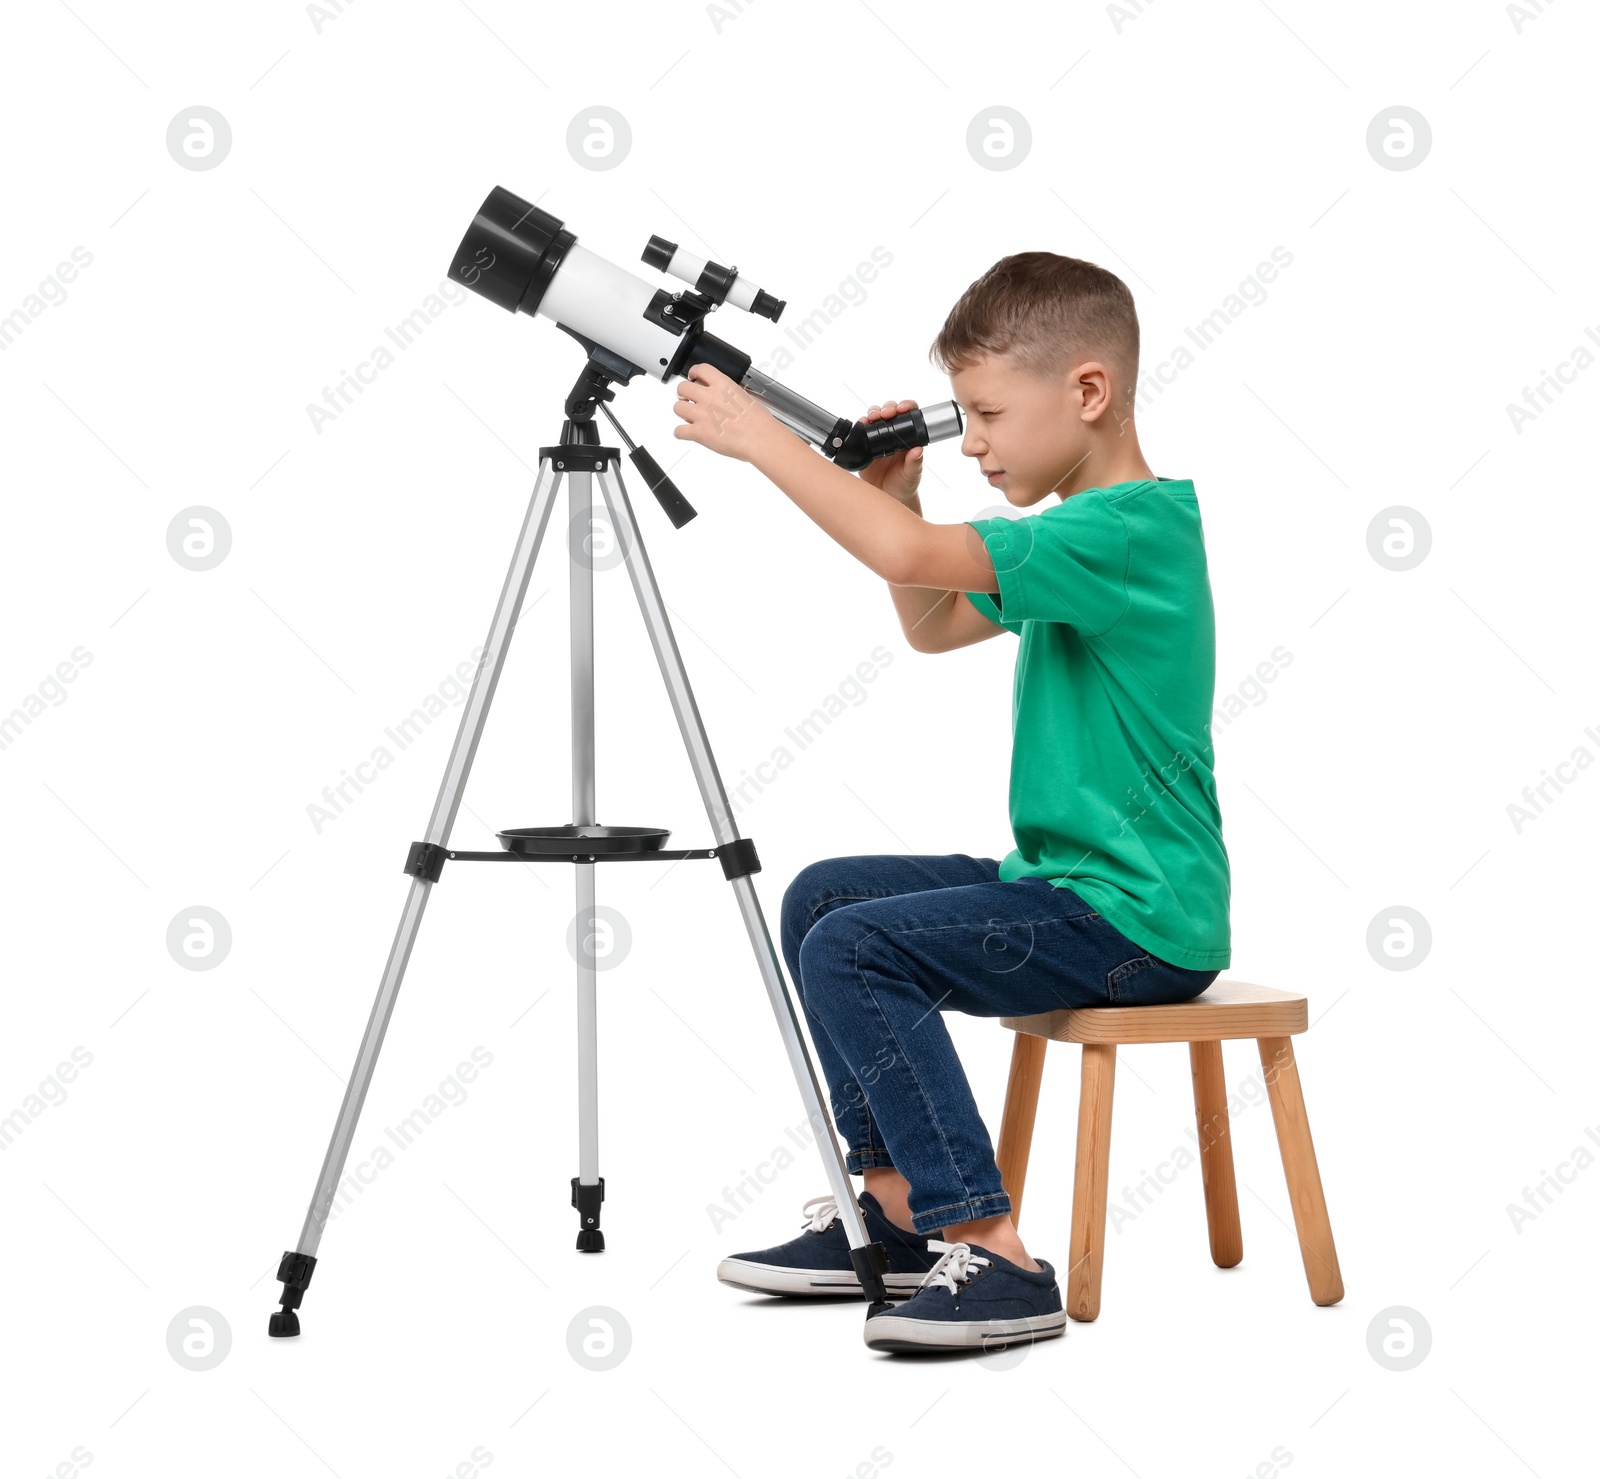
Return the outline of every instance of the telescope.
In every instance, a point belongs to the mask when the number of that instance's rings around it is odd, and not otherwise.
[[[566,863],[575,870],[577,983],[579,1174],[570,1178],[570,1202],[580,1221],[576,1250],[596,1254],[607,1246],[600,1223],[607,1179],[599,1174],[598,969],[608,964],[593,947],[597,864],[716,860],[733,890],[850,1245],[851,1263],[871,1316],[888,1309],[888,1253],[869,1233],[753,882],[762,865],[753,840],[738,829],[621,473],[619,448],[601,445],[594,412],[603,409],[676,528],[696,515],[647,451],[634,445],[606,406],[620,384],[644,373],[663,382],[702,361],[714,365],[770,407],[778,419],[849,471],[895,451],[958,434],[963,420],[954,402],[868,425],[835,417],[753,369],[748,356],[704,330],[705,317],[724,302],[776,322],[785,304],[732,268],[711,262],[659,237],[650,238],[644,261],[694,286],[689,292],[659,289],[581,247],[557,219],[498,187],[486,199],[457,251],[450,275],[507,310],[546,315],[586,349],[586,362],[565,402],[559,442],[542,448],[532,496],[504,582],[425,834],[406,853],[407,898],[298,1241],[279,1261],[280,1307],[268,1320],[272,1338],[300,1335],[299,1309],[315,1268],[323,1232],[346,1183],[345,1168],[381,1048],[429,898],[449,862]],[[571,654],[571,822],[499,830],[500,852],[452,847],[451,834],[555,502],[564,485],[570,501],[564,529],[570,591],[568,628]],[[601,824],[596,815],[594,549],[596,483],[621,551],[716,843],[668,850],[665,827]],[[432,1294],[435,1277],[426,1269],[423,1292]]]
[[[705,319],[724,302],[776,322],[786,304],[729,267],[706,260],[659,236],[651,236],[641,257],[645,264],[694,285],[678,292],[657,286],[582,246],[560,220],[499,186],[487,196],[459,245],[450,276],[508,311],[546,316],[583,346],[611,377],[625,384],[640,373],[665,382],[703,362],[712,365],[766,405],[774,417],[846,471],[856,471],[879,458],[960,435],[964,424],[959,406],[952,400],[872,423],[838,417],[754,368],[749,355],[706,330]]]

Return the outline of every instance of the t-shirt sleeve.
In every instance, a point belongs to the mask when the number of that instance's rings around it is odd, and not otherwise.
[[[1117,509],[1103,498],[1081,493],[1045,513],[1013,519],[1000,517],[967,521],[978,531],[994,562],[1006,625],[1036,620],[1067,624],[1089,637],[1107,632],[1121,619],[1129,604],[1127,581],[1131,545],[1126,526]]]
[[[1020,623],[1010,620],[1003,612],[994,595],[986,592],[966,592],[967,598],[989,620],[1015,634],[1020,635],[1021,629]]]

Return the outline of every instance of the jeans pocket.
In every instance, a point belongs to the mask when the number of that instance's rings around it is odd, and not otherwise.
[[[1117,1004],[1123,1002],[1126,997],[1131,997],[1137,989],[1137,982],[1132,986],[1123,985],[1131,977],[1160,963],[1147,952],[1114,968],[1107,976],[1107,990],[1110,1003]]]

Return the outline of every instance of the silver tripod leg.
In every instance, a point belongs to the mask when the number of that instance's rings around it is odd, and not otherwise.
[[[885,1299],[880,1276],[887,1266],[883,1251],[868,1235],[824,1097],[749,873],[732,879],[733,888],[808,1117],[816,1133],[828,1177],[863,1286],[875,1306]],[[718,846],[737,840],[739,834],[634,516],[617,461],[607,471],[597,472],[658,662]],[[872,1248],[878,1257],[854,1253]]]
[[[359,1118],[432,886],[428,879],[414,875],[296,1249],[284,1255],[277,1275],[284,1283],[281,1311],[272,1315],[269,1332],[275,1336],[299,1333],[296,1311],[315,1264],[315,1254],[344,1169]],[[533,492],[427,828],[425,842],[442,847],[447,844],[526,592],[562,475],[546,459],[541,461]]]
[[[569,494],[570,597],[572,802],[573,823],[579,826],[596,822],[592,501],[591,472],[575,471],[567,473]],[[604,1249],[604,1234],[598,1226],[603,1187],[598,1170],[598,1036],[596,978],[592,934],[596,900],[596,864],[574,864],[576,905],[575,927],[579,1173],[572,1200],[580,1208],[580,1228],[576,1246],[584,1252]]]

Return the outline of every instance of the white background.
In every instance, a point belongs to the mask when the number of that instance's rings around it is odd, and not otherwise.
[[[921,5],[520,7],[497,0],[303,8],[73,1],[8,11],[0,314],[25,313],[0,359],[6,486],[0,712],[22,706],[80,646],[92,656],[2,751],[6,987],[0,1114],[22,1114],[3,1154],[5,1473],[200,1474],[470,1475],[480,1469],[771,1476],[1033,1472],[1057,1462],[1085,1475],[1566,1474],[1588,1461],[1597,1168],[1572,1159],[1600,1118],[1593,1064],[1592,767],[1518,831],[1506,808],[1600,728],[1591,651],[1594,367],[1519,432],[1505,409],[1600,326],[1594,279],[1594,15],[1580,6],[1351,4]],[[424,828],[455,725],[454,709],[319,834],[306,810],[482,642],[537,465],[581,358],[564,334],[473,297],[447,311],[320,432],[306,409],[442,284],[461,231],[496,183],[560,216],[585,245],[632,269],[652,232],[743,269],[807,317],[880,246],[893,260],[782,377],[831,409],[949,394],[925,350],[960,290],[1002,254],[1039,247],[1102,261],[1135,289],[1150,369],[1281,245],[1293,266],[1139,417],[1152,467],[1199,490],[1217,609],[1219,702],[1280,645],[1294,660],[1215,741],[1233,884],[1234,977],[1306,992],[1315,1023],[1298,1048],[1347,1294],[1328,1310],[1308,1300],[1268,1113],[1255,1100],[1235,1123],[1246,1261],[1213,1269],[1195,1168],[1111,1236],[1101,1317],[1022,1359],[904,1361],[864,1350],[859,1304],[771,1304],[716,1283],[717,1258],[789,1236],[825,1180],[814,1152],[784,1169],[721,1231],[706,1209],[773,1158],[803,1114],[730,892],[714,864],[599,869],[600,901],[627,917],[632,949],[600,978],[605,1254],[575,1253],[572,878],[565,867],[450,869],[435,892],[355,1142],[364,1158],[479,1046],[494,1061],[329,1227],[298,1342],[267,1339],[277,1257],[296,1237],[405,892],[405,847]],[[883,644],[893,661],[740,815],[771,929],[788,879],[816,857],[874,852],[1005,854],[1012,638],[932,658],[907,649],[885,589],[749,468],[671,442],[671,391],[640,380],[617,407],[701,512],[676,532],[633,477],[634,504],[729,789]],[[498,827],[570,821],[564,508],[557,507],[453,841],[482,849]],[[711,835],[622,570],[598,577],[599,816],[701,844]],[[1186,1054],[1158,1046],[1122,1054],[1111,1198],[1191,1142]],[[1022,1231],[1035,1255],[1066,1261],[1077,1052],[1051,1048]],[[929,453],[924,511],[948,523],[997,501],[949,443]],[[991,1021],[949,1019],[995,1133],[1011,1037]],[[233,946],[215,970],[181,970],[164,943],[170,921],[201,904],[229,921]],[[1400,104],[1428,119],[1432,151],[1414,170],[1383,169],[1366,148],[1370,120]],[[1428,920],[1433,946],[1414,970],[1386,970],[1366,947],[1369,922],[1399,904]],[[215,169],[182,169],[166,149],[168,123],[203,105],[228,120],[232,148]],[[195,504],[226,518],[232,551],[203,573],[168,554],[168,523]],[[1432,550],[1404,573],[1368,553],[1368,524],[1394,504],[1426,518]],[[225,1360],[192,1372],[167,1353],[168,1324],[198,1305],[232,1329]],[[632,1332],[627,1359],[597,1373],[568,1354],[568,1324],[595,1305]],[[1423,1317],[1432,1349],[1406,1372],[1369,1354],[1368,1325],[1394,1305]],[[1032,147],[1013,169],[980,168],[966,130],[1001,106],[1028,120]],[[602,171],[568,153],[568,125],[603,105],[627,118],[630,152]],[[713,328],[763,359],[783,329],[725,308]],[[93,261],[31,318],[30,295],[80,246]],[[1560,1166],[1572,1182],[1519,1224],[1506,1209]],[[76,1047],[93,1057],[56,1103],[31,1100]],[[1241,1097],[1259,1067],[1244,1043],[1226,1052]]]

